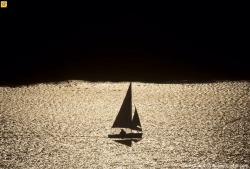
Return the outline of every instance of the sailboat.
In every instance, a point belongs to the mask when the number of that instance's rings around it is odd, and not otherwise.
[[[132,84],[130,83],[129,87],[122,105],[114,122],[112,126],[112,128],[126,128],[131,130],[131,131],[130,133],[118,134],[111,134],[107,136],[110,138],[119,138],[123,139],[130,138],[142,138],[142,127],[140,121],[140,119],[136,108],[135,106],[133,118],[132,117],[132,108],[133,110],[132,103]],[[134,131],[133,130],[137,131],[136,133],[131,132]]]

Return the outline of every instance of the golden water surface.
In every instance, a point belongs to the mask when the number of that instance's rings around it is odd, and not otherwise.
[[[80,81],[68,81],[55,84],[40,84],[28,86],[12,87],[0,87],[0,168],[45,169],[56,168],[60,169],[103,168],[189,168],[208,165],[240,165],[249,166],[250,156],[250,83],[245,81],[239,82],[223,82],[200,84],[164,84],[142,83],[132,83],[132,89],[133,105],[136,105],[141,120],[143,131],[143,139],[130,147],[117,143],[107,137],[108,134],[119,132],[119,130],[111,129],[113,123],[122,103],[130,83],[96,83]]]

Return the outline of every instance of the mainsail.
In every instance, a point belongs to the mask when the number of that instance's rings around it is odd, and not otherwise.
[[[112,128],[129,128],[131,127],[132,111],[132,97],[131,82],[130,85],[124,100],[119,112],[113,124]]]

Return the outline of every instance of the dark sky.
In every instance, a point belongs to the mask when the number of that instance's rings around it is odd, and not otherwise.
[[[195,4],[186,3],[174,4],[109,4],[105,3],[92,5],[88,4],[73,3],[49,4],[49,5],[35,2],[27,4],[15,3],[9,2],[7,9],[1,9],[1,16],[4,34],[1,37],[3,45],[1,47],[1,69],[2,79],[9,79],[20,76],[26,76],[37,72],[41,73],[63,68],[67,69],[67,66],[71,64],[81,66],[92,66],[107,62],[112,65],[120,65],[116,62],[130,61],[134,61],[138,66],[139,62],[135,58],[142,61],[148,67],[152,70],[157,67],[178,67],[180,72],[184,72],[188,69],[204,72],[220,72],[229,78],[235,76],[239,77],[239,79],[247,79],[249,74],[247,58],[249,54],[246,50],[247,15],[243,4],[209,4],[205,3]],[[169,69],[164,68],[164,72]]]

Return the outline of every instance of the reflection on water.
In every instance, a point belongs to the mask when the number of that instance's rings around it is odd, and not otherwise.
[[[32,86],[22,86],[14,88],[6,87],[0,87],[0,153],[0,168],[111,168],[121,167],[128,168],[148,168],[152,167],[165,168],[171,167],[178,168],[187,168],[191,165],[206,164],[228,164],[249,165],[250,157],[250,118],[249,114],[250,82],[223,82],[203,84],[155,84],[133,83],[133,101],[136,105],[139,112],[142,125],[144,129],[143,139],[131,147],[120,144],[106,137],[111,133],[118,133],[111,126],[119,110],[127,90],[128,83],[92,83],[80,81],[70,81],[57,84],[40,84]]]

